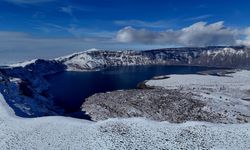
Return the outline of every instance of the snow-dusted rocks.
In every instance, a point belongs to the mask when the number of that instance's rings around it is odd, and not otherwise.
[[[163,149],[214,149],[221,150],[219,149],[236,150],[234,149],[248,150],[250,146],[250,124],[239,124],[235,125],[213,124],[202,122],[189,122],[181,124],[174,124],[166,122],[160,122],[152,121],[141,118],[119,119],[111,119],[94,123],[88,121],[64,117],[44,117],[29,119],[20,118],[15,116],[12,111],[6,103],[1,94],[0,95],[0,150],[13,149],[23,150],[28,149],[35,149],[40,150],[49,149],[58,150],[67,149],[98,150],[108,150],[112,149],[121,150],[129,149],[133,150],[138,149],[150,149],[154,150]]]
[[[2,81],[0,81],[0,91],[4,96],[6,101],[12,108],[18,116],[27,117],[33,117],[42,116],[53,115],[57,114],[62,111],[54,107],[52,97],[47,92],[49,85],[44,78],[45,75],[47,75],[62,71],[64,72],[65,66],[61,64],[56,61],[35,60],[28,63],[23,63],[19,65],[11,66],[0,68],[0,74],[2,77]]]
[[[144,65],[152,63],[151,62],[147,60],[149,59],[146,57],[141,55],[141,52],[131,51],[114,51],[96,50],[94,51],[90,50],[92,51],[87,51],[67,56],[62,58],[58,58],[57,60],[58,60],[67,66],[67,70],[74,71],[83,71],[87,70],[100,69],[105,67],[118,66],[140,65]]]
[[[152,120],[163,121],[167,121],[177,123],[188,121],[190,120],[195,121],[221,122],[222,118],[216,113],[212,113],[208,111],[204,111],[203,108],[207,105],[196,98],[194,94],[177,90],[151,89],[145,90],[134,90],[118,91],[103,93],[96,94],[86,99],[83,105],[83,110],[87,112],[91,116],[92,120],[98,121],[99,120],[104,120],[110,118],[121,118],[140,117],[144,117]]]

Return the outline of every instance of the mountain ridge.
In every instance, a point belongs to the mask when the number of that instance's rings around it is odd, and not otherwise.
[[[75,71],[87,70],[96,69],[102,68],[110,66],[117,66],[140,65],[154,65],[158,64],[173,65],[188,65],[201,66],[235,68],[241,68],[246,69],[250,68],[250,48],[243,46],[217,46],[213,47],[190,47],[157,49],[140,51],[127,50],[123,51],[113,51],[103,50],[87,51],[76,53],[67,57],[62,57],[57,59],[62,63],[66,65],[68,70]]]

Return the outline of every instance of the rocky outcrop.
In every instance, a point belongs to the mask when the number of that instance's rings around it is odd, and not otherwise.
[[[96,94],[86,99],[85,103],[83,105],[83,109],[90,115],[93,120],[97,121],[101,120],[105,120],[109,118],[118,118],[141,117],[145,117],[152,120],[163,121],[168,121],[178,123],[190,120],[197,121],[222,122],[222,118],[218,114],[206,111],[205,112],[202,108],[206,106],[206,103],[205,103],[196,99],[194,94],[182,92],[178,90],[150,89],[152,90],[146,89],[148,90],[134,90],[118,91],[103,93]]]

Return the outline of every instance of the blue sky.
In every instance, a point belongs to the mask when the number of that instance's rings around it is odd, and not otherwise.
[[[229,45],[243,44],[248,45],[250,42],[250,21],[249,0],[156,0],[152,1],[140,0],[0,0],[0,58],[3,62],[11,60],[31,59],[35,57],[47,58],[54,57],[90,48],[113,49],[146,49],[164,47],[187,46]]]

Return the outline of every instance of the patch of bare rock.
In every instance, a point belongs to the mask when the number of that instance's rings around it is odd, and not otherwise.
[[[149,119],[161,121],[167,121],[177,123],[185,122],[190,120],[195,121],[223,122],[224,122],[222,115],[215,112],[210,112],[203,109],[206,105],[206,103],[199,100],[197,96],[190,92],[182,92],[178,90],[154,89],[136,89],[134,90],[118,91],[103,93],[96,94],[86,99],[85,103],[83,104],[83,108],[91,117],[95,121],[108,119],[109,118],[121,118],[138,117],[145,117]]]

